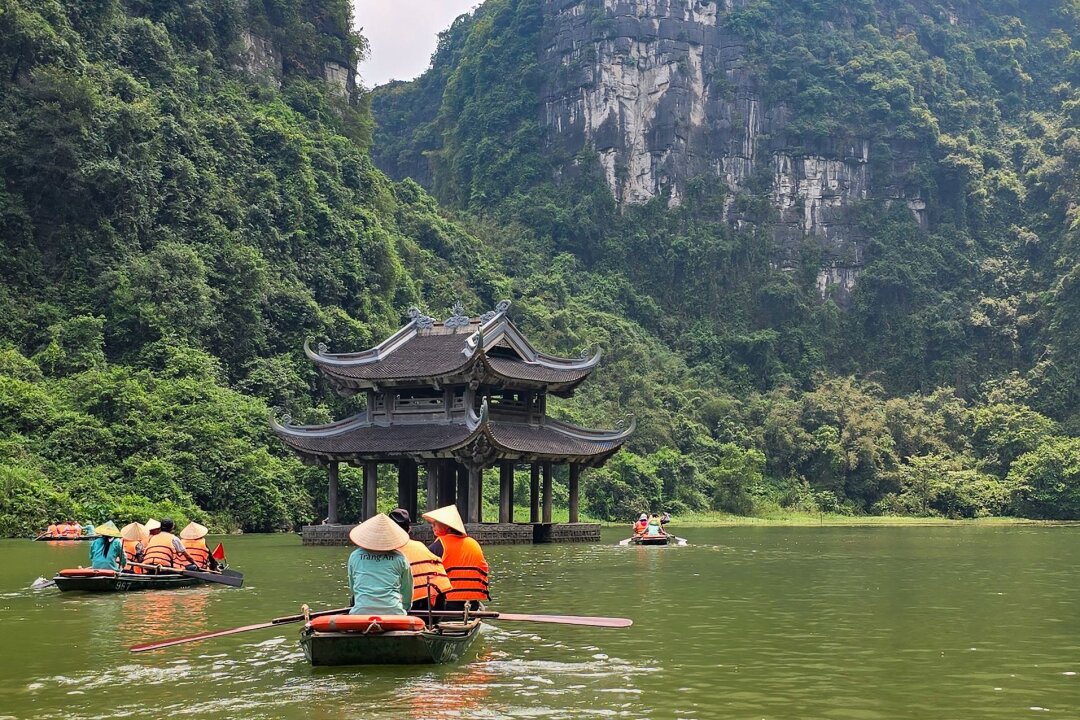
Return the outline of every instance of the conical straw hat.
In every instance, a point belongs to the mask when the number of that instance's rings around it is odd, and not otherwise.
[[[145,525],[148,532],[150,532],[156,529],[160,529],[161,525],[159,521],[153,518],[149,518]]]
[[[127,540],[140,542],[144,544],[148,542],[150,536],[146,526],[138,522],[134,522],[125,526],[121,530],[121,537]]]
[[[430,522],[439,522],[465,535],[467,534],[464,523],[457,509],[456,505],[448,505],[423,514],[422,517]]]
[[[405,545],[409,540],[409,535],[392,521],[387,515],[380,513],[353,528],[349,533],[349,537],[352,542],[361,548],[377,552],[395,550]]]
[[[208,533],[208,529],[206,527],[192,521],[181,531],[179,535],[181,539],[192,540],[200,539]]]
[[[120,531],[112,521],[108,521],[100,525],[95,528],[94,529],[95,534],[100,535],[117,538],[121,537]]]

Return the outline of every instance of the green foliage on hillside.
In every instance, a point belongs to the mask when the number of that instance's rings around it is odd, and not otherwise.
[[[1077,4],[1072,0],[1043,3],[844,0],[753,0],[717,17],[725,32],[746,42],[746,60],[765,102],[788,108],[787,153],[830,154],[851,141],[869,137],[874,185],[926,201],[929,230],[921,228],[903,203],[869,199],[856,212],[864,262],[849,306],[841,308],[815,287],[823,256],[816,241],[781,254],[769,235],[771,175],[765,168],[737,191],[710,177],[693,180],[677,209],[661,198],[644,206],[617,209],[594,154],[562,157],[546,129],[536,127],[544,103],[534,81],[542,37],[539,0],[490,0],[443,34],[431,70],[416,81],[376,89],[374,158],[393,176],[414,175],[444,201],[466,211],[477,234],[500,253],[517,295],[535,297],[564,312],[577,337],[595,338],[608,354],[606,364],[562,411],[587,425],[631,409],[641,421],[631,451],[592,476],[587,492],[593,513],[622,518],[641,508],[715,508],[747,513],[776,503],[798,507],[966,516],[1003,512],[1049,515],[1050,504],[1037,504],[1011,469],[1016,462],[1080,432],[1080,368],[1073,349],[1080,340],[1080,247],[1076,235],[1078,137]],[[555,347],[567,346],[567,333],[546,333],[527,316],[525,326]],[[601,30],[609,19],[600,2],[589,2],[585,12]],[[1068,486],[1054,490],[1067,505]]]

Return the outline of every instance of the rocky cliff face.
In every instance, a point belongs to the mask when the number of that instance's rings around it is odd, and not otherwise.
[[[861,261],[861,240],[848,212],[854,202],[872,197],[899,198],[925,223],[924,206],[918,198],[906,198],[904,188],[879,186],[871,174],[870,138],[824,143],[810,149],[787,136],[788,114],[782,102],[767,103],[746,61],[744,42],[724,28],[724,15],[742,0],[546,0],[541,57],[547,79],[543,100],[543,122],[553,130],[554,141],[570,153],[592,148],[598,154],[610,189],[621,204],[639,204],[663,196],[671,206],[679,203],[690,180],[704,176],[720,176],[731,192],[727,205],[730,222],[741,222],[731,206],[737,193],[768,193],[774,212],[769,224],[778,246],[792,250],[807,236],[821,240],[827,260],[817,283],[823,293],[835,288],[842,297],[852,287]],[[897,177],[907,160],[902,147],[890,153],[888,177]]]

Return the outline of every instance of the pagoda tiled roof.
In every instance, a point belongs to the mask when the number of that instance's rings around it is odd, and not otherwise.
[[[479,417],[471,412],[464,420],[435,423],[412,423],[378,424],[367,421],[361,416],[327,425],[297,426],[269,419],[273,430],[284,443],[306,459],[317,462],[376,459],[383,460],[422,456],[446,456],[484,436],[500,457],[542,459],[572,458],[588,464],[600,464],[621,447],[634,428],[632,423],[628,428],[609,431],[591,430],[550,419],[540,424],[487,419],[485,411]]]
[[[599,351],[590,358],[574,359],[554,356],[537,351],[505,314],[510,304],[505,300],[493,311],[477,317],[466,317],[458,305],[455,315],[441,322],[422,315],[415,308],[410,311],[411,321],[376,347],[353,353],[330,353],[323,345],[314,350],[305,342],[305,352],[322,373],[341,390],[353,391],[385,385],[404,385],[484,378],[493,384],[512,385],[516,383],[544,386],[555,395],[567,395],[590,374],[600,360]]]

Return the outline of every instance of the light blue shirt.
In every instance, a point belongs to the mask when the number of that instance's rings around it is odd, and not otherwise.
[[[107,551],[104,549],[106,537],[98,537],[90,543],[90,552],[91,568],[96,569],[104,569],[119,570],[123,560],[123,544],[121,538],[112,538]]]
[[[399,551],[376,552],[358,548],[351,553],[348,562],[348,584],[354,598],[350,614],[395,615],[405,615],[413,594],[413,580],[409,563]],[[408,598],[408,606],[403,602],[403,598]]]

